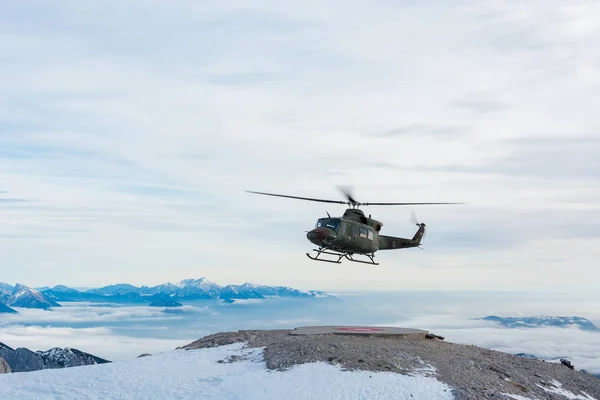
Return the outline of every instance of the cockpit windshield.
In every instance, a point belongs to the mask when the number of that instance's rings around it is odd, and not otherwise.
[[[316,228],[323,227],[336,231],[340,222],[340,218],[319,218],[316,224]]]

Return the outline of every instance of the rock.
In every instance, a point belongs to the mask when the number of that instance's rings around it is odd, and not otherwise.
[[[18,348],[14,350],[0,349],[0,356],[10,365],[13,372],[26,372],[40,370],[44,369],[44,364],[42,356],[25,348]]]
[[[144,354],[140,354],[137,358],[147,357],[153,355],[149,353],[142,353]]]
[[[560,363],[565,366],[566,366],[573,371],[574,367],[569,360],[564,359],[560,359]]]
[[[428,339],[431,339],[444,340],[446,339],[442,336],[437,335],[429,333],[424,336]]]
[[[10,373],[12,372],[10,367],[6,361],[2,358],[0,358],[0,374]]]

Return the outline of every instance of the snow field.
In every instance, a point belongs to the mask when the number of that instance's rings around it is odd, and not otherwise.
[[[322,363],[303,364],[286,371],[272,371],[267,369],[262,357],[262,349],[245,348],[245,343],[198,350],[176,350],[137,359],[108,364],[0,375],[0,399],[40,400],[87,399],[92,400],[161,399],[228,399],[263,400],[267,399],[364,400],[390,399],[405,400],[453,400],[450,387],[434,378],[420,375],[407,376],[389,372],[342,371],[341,367]],[[243,358],[233,362],[226,360],[231,356]]]

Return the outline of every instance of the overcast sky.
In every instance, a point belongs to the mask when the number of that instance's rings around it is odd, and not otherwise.
[[[38,285],[96,286],[119,282],[149,285],[203,276],[222,284],[248,281],[318,289],[514,289],[577,290],[595,287],[600,253],[600,24],[600,4],[595,1],[377,1],[168,1],[164,0],[20,2],[0,0],[0,225],[0,281]],[[384,222],[383,234],[411,237],[417,228],[410,222],[411,209],[429,226],[422,250],[416,249],[377,253],[378,267],[352,263],[338,265],[311,261],[303,254],[313,248],[304,235],[324,213],[341,214],[345,207],[245,194],[244,189],[339,199],[338,185],[352,186],[359,201],[461,201],[467,205],[407,207],[369,207],[364,210]]]

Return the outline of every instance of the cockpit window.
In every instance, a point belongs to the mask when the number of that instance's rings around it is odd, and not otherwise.
[[[340,218],[322,218],[317,220],[316,226],[317,228],[322,227],[323,227],[336,231],[338,227],[340,222]]]

